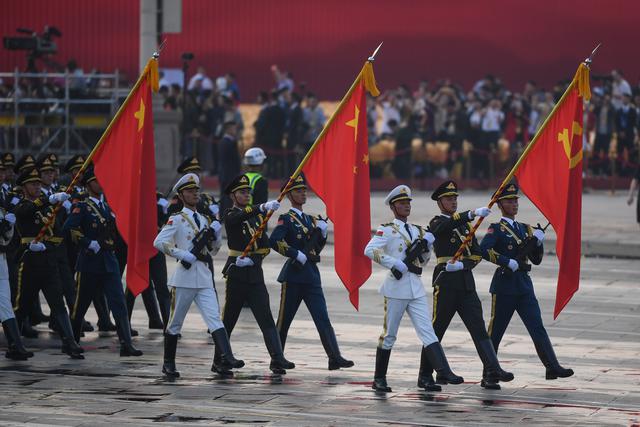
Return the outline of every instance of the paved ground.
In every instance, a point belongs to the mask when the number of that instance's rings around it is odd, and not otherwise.
[[[374,274],[361,290],[361,308],[358,313],[349,305],[346,293],[333,270],[333,246],[328,246],[321,265],[330,314],[344,354],[356,362],[354,369],[327,372],[325,356],[307,310],[302,307],[292,327],[285,355],[298,365],[285,376],[272,376],[268,368],[268,357],[250,310],[244,310],[232,338],[234,352],[248,364],[232,379],[219,379],[209,371],[213,348],[195,306],[189,314],[178,350],[178,365],[183,377],[171,383],[160,375],[162,352],[162,333],[147,330],[144,310],[139,302],[132,324],[142,333],[135,343],[146,353],[142,358],[118,358],[116,337],[88,333],[83,341],[88,359],[74,362],[58,352],[58,342],[40,325],[42,339],[26,341],[37,354],[29,363],[0,360],[0,425],[153,425],[157,424],[318,426],[337,425],[510,425],[525,422],[541,425],[640,425],[640,295],[637,291],[640,265],[635,259],[583,258],[581,288],[557,321],[551,319],[558,263],[551,255],[532,273],[546,324],[561,363],[577,371],[573,378],[545,382],[544,372],[520,319],[514,319],[499,351],[503,365],[517,376],[500,391],[485,391],[479,385],[481,366],[470,339],[457,317],[442,341],[454,371],[465,377],[465,384],[445,387],[442,393],[425,393],[415,387],[420,347],[409,320],[405,319],[393,352],[388,377],[393,393],[377,394],[370,389],[377,339],[382,327],[382,300],[376,290],[385,272],[374,266]],[[624,224],[628,224],[627,238],[638,241],[632,210],[605,195],[585,200],[590,215],[585,215],[585,236],[596,235],[597,229],[607,228],[610,241],[623,236]],[[265,268],[273,313],[277,316],[280,288],[274,281],[282,262],[278,254],[268,256]],[[475,271],[487,322],[491,303],[487,291],[493,269],[484,261]],[[415,201],[415,218],[427,218],[434,214],[432,205]],[[374,197],[374,218],[383,221],[385,211],[375,208],[379,195]],[[464,197],[473,207],[484,198],[469,194]],[[609,213],[615,220],[604,223],[595,217]],[[223,302],[224,290],[217,273],[218,291]],[[539,219],[525,209],[525,220]],[[215,259],[218,267],[225,255],[224,251]],[[95,314],[90,310],[89,320],[95,321]],[[600,200],[609,202],[601,207]]]

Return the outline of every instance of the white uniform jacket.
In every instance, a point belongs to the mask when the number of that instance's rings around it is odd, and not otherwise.
[[[427,295],[420,277],[412,272],[405,272],[400,280],[396,279],[390,271],[396,262],[405,258],[407,247],[414,241],[424,237],[425,231],[419,226],[409,224],[411,235],[410,237],[405,228],[405,223],[395,218],[393,222],[379,226],[375,234],[365,248],[365,255],[377,263],[390,270],[379,291],[385,297],[400,299],[414,299]],[[430,251],[423,255],[424,263],[420,265],[415,261],[417,266],[422,266],[426,264],[430,256]]]
[[[180,212],[170,217],[154,241],[154,247],[169,256],[180,259],[180,255],[191,250],[193,246],[192,241],[198,231],[209,226],[209,222],[206,217],[196,212],[200,223],[200,227],[197,226],[193,218],[194,212],[186,207]],[[173,287],[194,288],[205,288],[213,286],[213,280],[212,273],[205,262],[199,261],[195,261],[188,270],[179,262],[174,273],[170,279],[168,285]],[[214,243],[213,248],[210,252],[212,256],[218,252],[221,246],[221,238],[217,235]]]

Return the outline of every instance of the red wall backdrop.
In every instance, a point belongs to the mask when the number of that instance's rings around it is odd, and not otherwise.
[[[204,65],[213,77],[231,70],[237,74],[244,101],[252,101],[259,90],[273,87],[269,66],[276,63],[283,69],[292,71],[296,81],[306,81],[308,87],[327,99],[340,98],[367,57],[380,41],[385,41],[375,68],[380,88],[391,88],[404,81],[414,87],[420,78],[432,80],[449,77],[468,86],[486,73],[495,73],[517,91],[528,78],[547,86],[572,75],[579,61],[585,58],[598,42],[604,43],[594,63],[593,73],[602,74],[618,66],[632,84],[640,80],[640,57],[634,48],[640,37],[640,2],[633,0],[566,0],[562,1],[462,0],[347,0],[302,1],[296,0],[235,0],[231,1],[183,0],[183,33],[167,36],[167,46],[161,58],[162,67],[180,67],[180,53],[191,50],[196,56],[193,66]],[[61,63],[72,57],[86,70],[96,67],[104,71],[122,70],[132,77],[137,74],[138,60],[139,2],[135,0],[68,0],[57,2],[33,0],[5,1],[0,25],[0,35],[11,35],[19,25],[41,30],[44,24],[56,25],[63,33],[57,58]],[[1,50],[0,71],[25,66],[24,54]]]

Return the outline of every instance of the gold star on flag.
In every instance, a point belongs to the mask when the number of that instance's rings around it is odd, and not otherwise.
[[[138,131],[140,131],[144,125],[145,107],[142,97],[140,100],[140,107],[138,111],[134,113],[134,117],[138,120]]]
[[[353,166],[353,173],[356,174],[357,174],[357,166]]]
[[[367,154],[366,153],[363,157],[363,163],[367,164],[368,166],[369,160],[369,155]]]
[[[357,141],[358,128],[359,110],[358,106],[356,104],[355,106],[355,117],[347,122],[346,123],[347,126],[352,127],[355,129],[354,136],[354,142]]]

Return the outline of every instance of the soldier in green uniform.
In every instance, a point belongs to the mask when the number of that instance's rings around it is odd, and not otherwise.
[[[37,169],[33,168],[27,168],[19,175],[17,183],[22,189],[24,198],[15,206],[16,228],[20,236],[20,247],[18,253],[18,285],[15,303],[15,310],[18,323],[22,322],[33,305],[33,301],[38,298],[38,292],[42,290],[59,328],[62,340],[62,351],[73,358],[82,359],[83,351],[74,338],[69,317],[63,301],[55,247],[62,242],[62,231],[58,223],[54,221],[52,225],[48,227],[44,236],[41,241],[36,242],[35,239],[43,226],[45,220],[52,210],[54,204],[62,203],[70,197],[65,193],[54,193],[47,197],[41,190],[41,179]]]
[[[499,381],[510,381],[514,378],[512,374],[503,370],[500,366],[492,343],[487,333],[482,313],[482,306],[477,294],[472,269],[482,260],[480,248],[475,237],[465,250],[462,257],[456,262],[450,262],[470,231],[469,222],[478,216],[487,217],[491,211],[485,207],[457,213],[458,187],[454,181],[446,181],[433,192],[431,199],[436,201],[441,212],[430,221],[431,233],[435,236],[434,249],[437,264],[433,274],[433,327],[437,337],[441,341],[454,315],[458,313],[470,334],[484,367],[484,372],[481,384],[483,388],[500,389]]]
[[[280,205],[278,201],[271,201],[255,206],[249,204],[250,191],[249,180],[246,175],[239,175],[224,189],[235,205],[224,213],[224,223],[228,239],[229,255],[222,272],[226,280],[226,298],[222,315],[224,326],[230,337],[246,300],[262,332],[265,344],[271,357],[270,369],[277,374],[285,374],[287,369],[293,369],[296,365],[285,359],[281,341],[271,311],[262,268],[262,260],[270,252],[269,237],[264,233],[257,240],[246,257],[241,257],[242,253],[262,221],[264,214],[271,210],[277,210]],[[214,361],[214,370],[225,373],[217,368],[220,357],[217,346]]]

